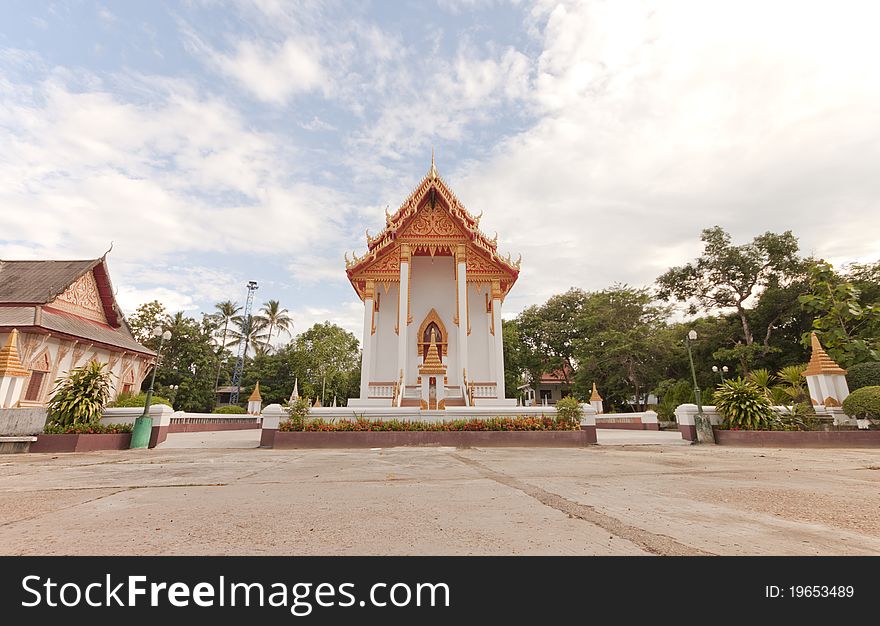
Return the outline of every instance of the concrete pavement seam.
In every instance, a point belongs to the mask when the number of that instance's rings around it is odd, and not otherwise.
[[[632,542],[652,554],[664,556],[715,556],[714,554],[679,542],[668,536],[655,533],[630,525],[618,519],[597,511],[594,507],[578,503],[490,468],[475,460],[453,453],[451,457],[478,470],[484,476],[511,488],[516,489],[547,506],[600,527],[614,535]]]

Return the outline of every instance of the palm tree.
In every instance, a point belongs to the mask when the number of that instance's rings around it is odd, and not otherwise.
[[[229,340],[226,346],[230,347],[238,345],[243,337],[245,340],[245,345],[244,358],[247,358],[248,352],[252,345],[256,348],[267,345],[265,331],[266,325],[264,319],[251,315],[249,319],[244,316],[238,315],[232,318],[234,329],[229,330]]]
[[[268,326],[268,331],[266,337],[266,344],[271,350],[271,344],[272,334],[275,329],[289,333],[293,326],[293,322],[288,313],[288,309],[282,309],[278,300],[270,300],[265,303],[261,309],[261,315],[255,317]]]
[[[215,392],[219,385],[219,380],[222,362],[221,354],[227,345],[227,340],[229,324],[242,307],[229,300],[226,301],[215,304],[215,308],[217,312],[214,316],[223,327],[222,333],[220,339],[220,345],[218,349],[218,362],[215,383]]]

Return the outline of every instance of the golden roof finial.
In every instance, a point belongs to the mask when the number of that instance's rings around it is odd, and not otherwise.
[[[434,148],[432,145],[431,160],[431,164],[430,169],[428,175],[431,180],[435,180],[439,177],[435,165],[435,159]]]
[[[593,381],[592,388],[592,393],[590,398],[590,402],[599,401],[600,403],[603,399],[599,394],[595,381],[594,383]]]
[[[24,368],[20,360],[17,349],[17,344],[18,330],[13,328],[4,346],[0,351],[0,376],[11,376],[24,377],[29,375],[29,371]]]
[[[812,354],[807,369],[803,372],[803,376],[826,374],[846,375],[847,371],[840,367],[825,351],[821,345],[816,333],[812,331],[811,336],[811,340]]]

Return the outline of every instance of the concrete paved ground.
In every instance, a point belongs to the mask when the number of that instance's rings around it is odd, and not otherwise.
[[[405,448],[374,450],[279,451],[256,449],[165,449],[77,454],[33,454],[0,456],[0,554],[570,554],[792,554],[880,554],[880,452],[868,450],[783,450],[660,445],[602,445],[584,449],[493,449]]]

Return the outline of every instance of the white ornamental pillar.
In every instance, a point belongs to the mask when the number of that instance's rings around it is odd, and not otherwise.
[[[370,367],[372,362],[372,334],[374,307],[375,289],[375,283],[371,280],[367,280],[364,292],[364,319],[363,326],[362,359],[360,393],[360,398],[364,399],[369,397],[369,385],[371,377]]]
[[[456,269],[457,309],[456,322],[458,326],[458,340],[459,370],[467,371],[468,381],[475,381],[472,371],[468,371],[468,326],[467,273],[466,269],[467,263],[467,246],[461,243],[456,249],[455,257]]]
[[[820,410],[827,410],[832,411],[839,408],[845,398],[849,395],[849,391],[846,379],[846,371],[835,362],[831,358],[822,347],[815,332],[811,336],[812,352],[810,361],[807,368],[803,374],[807,382],[812,404]]]
[[[403,385],[406,385],[407,359],[407,352],[409,288],[409,269],[411,261],[411,252],[409,244],[402,244],[400,250],[400,268],[398,314],[398,373],[402,371],[404,376]]]
[[[0,408],[12,408],[16,406],[22,394],[24,380],[30,373],[22,366],[17,349],[17,341],[18,333],[17,329],[12,329],[5,345],[0,351]]]
[[[252,415],[260,415],[262,411],[262,400],[260,390],[259,381],[257,381],[254,390],[248,399],[247,412]]]
[[[499,400],[505,398],[505,388],[503,342],[501,310],[502,302],[502,292],[499,279],[492,282],[492,307],[494,342],[494,353],[496,384],[496,396]]]

